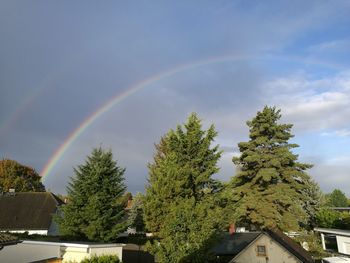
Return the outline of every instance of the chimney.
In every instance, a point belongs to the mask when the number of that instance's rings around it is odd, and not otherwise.
[[[233,222],[231,225],[230,223],[229,230],[229,234],[232,235],[236,232],[235,229],[235,225]]]

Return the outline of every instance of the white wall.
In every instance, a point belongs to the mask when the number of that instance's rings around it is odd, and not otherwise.
[[[4,247],[0,252],[0,263],[26,263],[51,258],[62,258],[64,263],[65,262],[73,261],[78,262],[85,258],[89,258],[93,255],[116,255],[122,261],[122,252],[123,244],[93,244],[65,243],[54,242],[34,241],[24,241],[16,245],[8,246]]]
[[[116,255],[122,262],[122,246],[118,246],[104,247],[100,246],[102,247],[92,247],[88,248],[84,247],[68,247],[62,250],[63,259],[62,263],[73,261],[79,262],[85,258],[89,258],[95,255],[97,256],[106,255]]]
[[[278,243],[266,235],[262,235],[245,250],[242,251],[236,258],[229,263],[303,263],[299,260],[287,250]],[[264,245],[266,248],[266,256],[257,256],[257,245]]]
[[[350,237],[340,236],[337,235],[336,237],[338,249],[338,252],[343,254],[350,255]]]
[[[122,246],[118,246],[120,247],[109,247],[91,248],[90,250],[90,254],[93,255],[99,256],[104,255],[114,255],[118,256],[119,259],[122,260]]]

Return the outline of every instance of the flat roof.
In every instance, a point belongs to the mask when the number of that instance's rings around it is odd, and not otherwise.
[[[330,263],[341,263],[350,262],[350,258],[342,257],[327,257],[329,258],[325,258],[321,259],[325,262]]]
[[[338,235],[345,236],[349,236],[350,238],[350,230],[333,229],[327,228],[314,228],[314,232],[315,231],[323,233]]]

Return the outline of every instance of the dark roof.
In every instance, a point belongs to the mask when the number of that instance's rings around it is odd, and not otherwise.
[[[57,207],[63,203],[60,199],[53,194],[48,192],[26,192],[22,193],[17,193],[14,195],[6,195],[0,196],[0,230],[48,230],[52,220],[52,216],[56,211]]]
[[[4,247],[5,246],[17,244],[19,242],[18,238],[6,233],[0,233],[0,249]]]
[[[302,248],[302,247],[293,240],[286,235],[284,233],[277,229],[273,229],[271,230],[266,230],[266,233],[272,238],[279,243],[284,247],[292,254],[294,255],[300,260],[304,263],[313,263],[314,261],[307,251]]]
[[[225,233],[222,238],[217,245],[212,249],[216,256],[229,255],[235,256],[251,243],[253,241],[261,235],[261,232],[245,232],[241,233],[235,233],[233,234]]]

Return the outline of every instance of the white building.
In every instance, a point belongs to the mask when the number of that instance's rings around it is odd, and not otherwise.
[[[337,249],[336,249],[338,253],[346,255],[350,255],[350,230],[331,229],[321,228],[316,228],[313,230],[321,233],[321,235],[322,245],[324,250],[328,250],[327,243],[327,238],[331,238],[335,239],[337,247]]]
[[[13,263],[24,263],[44,260],[53,259],[57,259],[57,262],[76,262],[78,263],[85,258],[89,258],[93,256],[110,255],[116,255],[122,261],[122,252],[124,244],[107,244],[85,243],[69,243],[55,242],[33,241],[24,241],[16,245],[7,246],[2,249],[0,255],[0,262]]]

